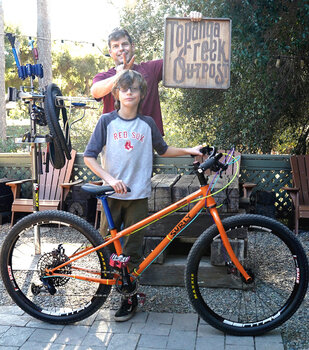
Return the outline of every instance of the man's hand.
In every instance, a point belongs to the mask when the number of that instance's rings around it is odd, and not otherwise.
[[[124,69],[131,69],[134,63],[135,59],[135,55],[134,54],[129,62],[126,62],[126,57],[124,53],[123,54],[123,61]]]
[[[189,16],[191,20],[191,21],[196,22],[198,22],[202,20],[202,13],[195,11],[191,11],[189,15]]]
[[[123,71],[123,70],[127,70],[131,69],[134,63],[135,59],[135,55],[134,54],[128,63],[126,60],[126,55],[127,54],[123,53],[123,64],[121,64],[116,67],[116,71],[117,73]]]

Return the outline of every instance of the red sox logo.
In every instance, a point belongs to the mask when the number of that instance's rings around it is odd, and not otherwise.
[[[127,151],[131,151],[134,147],[132,146],[131,141],[127,141],[125,144],[125,148]]]

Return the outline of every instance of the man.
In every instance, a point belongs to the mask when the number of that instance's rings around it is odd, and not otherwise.
[[[93,85],[91,89],[92,96],[97,99],[103,99],[104,108],[103,109],[103,113],[107,113],[114,110],[114,100],[111,91],[113,85],[123,70],[130,69],[134,70],[143,75],[147,83],[148,91],[143,103],[141,111],[143,115],[151,116],[154,120],[162,135],[164,135],[161,111],[159,98],[158,85],[162,78],[163,60],[156,60],[135,64],[134,48],[134,44],[128,32],[123,29],[117,28],[109,35],[108,39],[109,53],[115,64],[115,66],[106,72],[102,72],[96,75],[93,80]],[[199,12],[192,11],[189,16],[192,21],[200,21],[203,15]]]

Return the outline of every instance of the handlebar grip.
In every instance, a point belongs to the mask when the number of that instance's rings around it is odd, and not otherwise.
[[[212,158],[209,158],[198,167],[204,171],[206,171],[206,170],[211,168],[217,161],[218,160],[214,157],[210,157]]]

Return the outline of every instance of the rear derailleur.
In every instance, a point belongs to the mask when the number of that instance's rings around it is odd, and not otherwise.
[[[38,295],[44,290],[53,295],[55,294],[57,290],[56,287],[63,286],[69,281],[70,277],[60,276],[56,277],[50,276],[49,278],[47,271],[56,267],[64,263],[69,260],[68,256],[66,255],[62,244],[59,244],[57,249],[53,249],[50,253],[45,253],[39,260],[37,265],[38,269],[39,277],[42,283],[43,284],[39,285],[32,283],[31,288],[33,295]],[[71,264],[69,264],[56,271],[59,273],[65,275],[71,275]]]

